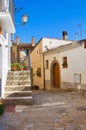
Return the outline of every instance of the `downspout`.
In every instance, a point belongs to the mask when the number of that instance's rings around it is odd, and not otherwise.
[[[10,34],[6,34],[6,37],[8,45],[8,70],[12,69],[11,68],[11,50],[10,46],[11,42],[10,38]]]
[[[32,70],[31,59],[30,54],[30,50],[28,50],[28,64],[30,72],[30,77],[31,85],[32,87]]]
[[[4,59],[4,53],[6,53],[2,50],[5,50],[2,48],[4,48],[2,44],[1,55],[2,67],[1,68],[2,72],[1,70],[1,97],[3,97],[4,87],[4,65],[3,67]]]
[[[2,56],[3,58],[2,53],[2,45],[1,47],[1,87],[0,85],[1,89],[0,87],[1,90],[0,97],[3,97],[3,86],[2,88],[3,84],[2,82],[4,82],[2,80],[3,74],[2,70],[3,71],[2,67],[3,69],[3,63],[2,65],[3,60]]]
[[[46,90],[45,85],[45,71],[44,58],[44,52],[43,54],[43,82],[44,90]]]

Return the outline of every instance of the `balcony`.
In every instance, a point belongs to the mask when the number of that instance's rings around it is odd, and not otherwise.
[[[12,0],[0,0],[0,25],[6,32],[11,33],[15,33],[15,29],[13,20],[14,10],[14,5]]]
[[[9,12],[0,12],[0,25],[6,32],[11,33],[15,33],[15,29],[13,21],[11,16]]]

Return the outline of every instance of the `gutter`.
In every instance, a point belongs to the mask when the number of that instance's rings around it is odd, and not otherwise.
[[[46,90],[45,85],[45,71],[44,60],[44,52],[43,54],[43,82],[44,90]]]

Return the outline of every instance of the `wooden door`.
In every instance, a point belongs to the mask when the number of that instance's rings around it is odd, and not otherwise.
[[[53,66],[53,74],[54,78],[53,76],[54,82],[53,80],[54,86],[55,88],[59,88],[59,67],[57,63],[56,62]]]

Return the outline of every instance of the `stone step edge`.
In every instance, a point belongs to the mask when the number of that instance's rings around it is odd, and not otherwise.
[[[14,72],[12,73],[20,72],[18,73],[25,72],[30,72],[30,70],[25,70],[17,71],[13,71],[9,70],[9,72]]]
[[[26,75],[22,76],[8,76],[7,80],[9,80],[9,78],[22,78],[20,79],[25,78],[32,78],[29,76]]]
[[[27,81],[31,82],[31,80],[28,80],[20,79],[18,80],[7,80],[7,83],[10,82],[8,83],[13,82],[27,82]]]
[[[12,76],[10,77],[15,76],[22,76],[20,77],[25,76],[30,76],[30,73],[20,73],[22,74],[15,73],[12,73],[8,74],[8,77]]]
[[[21,85],[9,86],[11,85],[7,86],[9,85],[4,86],[9,88],[10,86],[11,88],[14,87],[12,88],[19,87],[19,88],[22,87],[29,87],[30,89],[31,85]]]
[[[11,93],[11,94],[14,93],[29,93],[27,92],[32,93],[32,91],[6,91],[8,92],[4,92],[4,94]]]
[[[20,77],[25,76],[29,76],[30,78],[30,74],[8,74],[8,77],[15,77],[13,76],[18,77],[19,76]]]
[[[32,99],[32,96],[27,96],[29,97],[8,97],[4,98],[6,97],[2,98],[6,100],[7,99],[11,100],[20,99]]]

